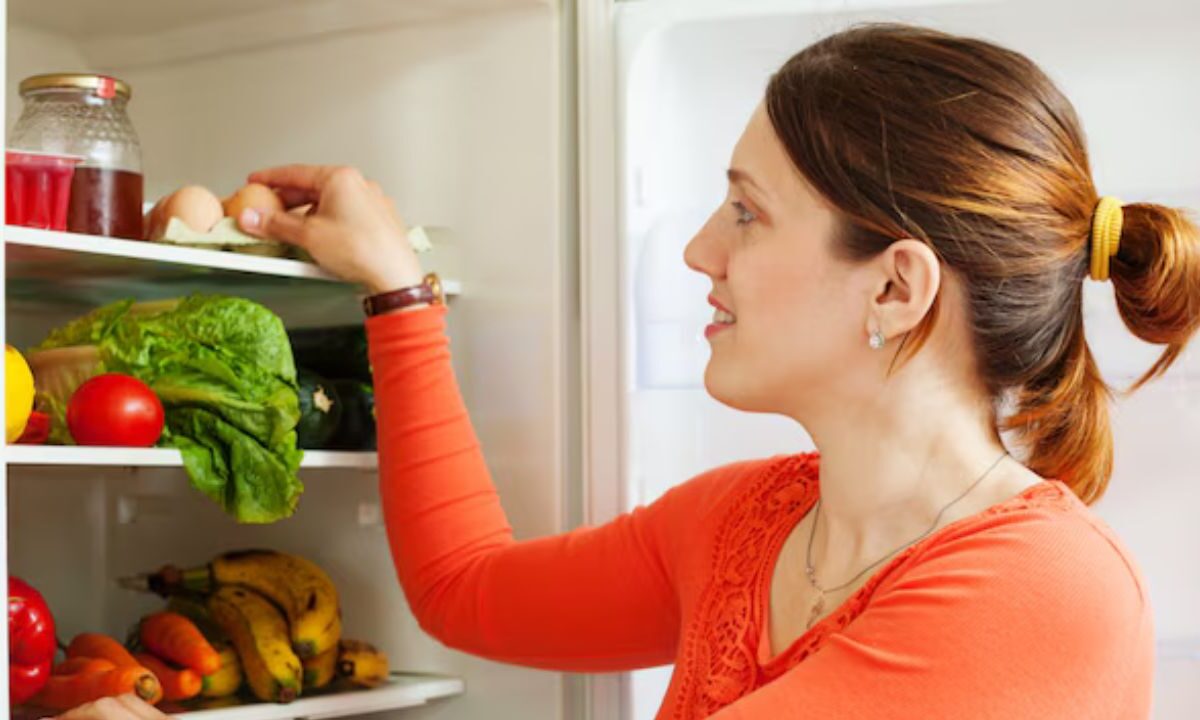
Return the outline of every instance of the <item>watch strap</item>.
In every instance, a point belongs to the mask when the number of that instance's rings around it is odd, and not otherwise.
[[[420,284],[369,296],[363,300],[363,311],[369,317],[420,304],[441,304],[443,300],[440,281],[435,273],[429,273]]]

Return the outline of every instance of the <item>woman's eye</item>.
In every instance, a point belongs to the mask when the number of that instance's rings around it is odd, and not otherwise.
[[[735,201],[731,204],[737,212],[736,224],[740,226],[747,225],[755,220],[756,216],[742,203],[739,201]]]

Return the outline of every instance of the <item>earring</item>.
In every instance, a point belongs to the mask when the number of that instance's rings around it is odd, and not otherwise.
[[[873,349],[877,350],[883,348],[886,340],[883,334],[880,330],[876,330],[871,333],[869,339],[869,346]]]

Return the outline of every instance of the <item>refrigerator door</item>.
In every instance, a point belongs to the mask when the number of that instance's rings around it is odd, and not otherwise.
[[[812,449],[804,429],[782,417],[739,413],[711,399],[702,383],[709,350],[702,331],[711,316],[709,279],[684,267],[683,247],[725,196],[725,170],[734,145],[773,72],[791,55],[823,36],[861,21],[903,21],[989,39],[1024,52],[1046,69],[1074,103],[1087,129],[1096,184],[1103,194],[1195,209],[1200,207],[1200,135],[1193,130],[1200,103],[1193,76],[1200,70],[1200,7],[1180,1],[1141,2],[1135,7],[1109,1],[1089,6],[1085,29],[1078,5],[1056,0],[1038,3],[770,2],[645,2],[620,5],[616,20],[620,154],[621,286],[625,425],[624,502],[626,509],[650,501],[701,471],[733,460]],[[1200,701],[1186,689],[1200,644],[1200,564],[1179,561],[1178,547],[1200,547],[1200,532],[1190,511],[1200,494],[1194,471],[1200,458],[1200,353],[1193,349],[1163,378],[1113,408],[1117,464],[1109,493],[1095,508],[1135,553],[1149,582],[1164,650],[1160,649],[1156,718],[1195,717]],[[1111,285],[1088,282],[1085,292],[1087,333],[1106,379],[1123,388],[1154,362],[1158,349],[1133,339],[1116,314]],[[628,683],[633,718],[653,718],[670,676],[670,667],[634,673]]]

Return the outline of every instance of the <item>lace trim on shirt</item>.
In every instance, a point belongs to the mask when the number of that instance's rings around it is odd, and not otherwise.
[[[682,674],[673,717],[677,720],[694,720],[705,718],[785,673],[821,648],[828,637],[843,630],[866,608],[876,587],[887,577],[888,573],[927,541],[910,546],[877,572],[847,600],[764,666],[758,665],[758,645],[765,622],[763,592],[769,593],[769,577],[779,545],[815,500],[818,489],[819,454],[811,453],[782,458],[765,466],[757,479],[747,482],[746,489],[731,500],[732,508],[718,529],[713,548],[713,575],[691,622],[677,668]],[[973,517],[983,517],[1057,502],[1070,503],[1074,496],[1060,483],[1040,483],[1008,501],[993,506]]]

